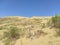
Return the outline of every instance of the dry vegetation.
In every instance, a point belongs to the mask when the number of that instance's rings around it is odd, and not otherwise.
[[[60,45],[60,15],[57,15],[53,17],[34,17],[30,18],[24,17],[10,17],[0,18],[0,41],[1,45]]]

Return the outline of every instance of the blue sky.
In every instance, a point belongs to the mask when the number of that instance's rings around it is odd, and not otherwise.
[[[51,16],[56,14],[60,14],[60,0],[0,0],[0,17],[7,16],[25,16],[29,17],[34,16]]]

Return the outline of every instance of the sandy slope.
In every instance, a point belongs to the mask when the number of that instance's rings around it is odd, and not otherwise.
[[[32,39],[22,38],[22,39],[19,39],[17,40],[15,45],[21,45],[21,41],[20,40],[22,40],[22,45],[60,45],[60,37],[54,37],[55,34],[57,33],[56,33],[54,28],[50,29],[51,28],[46,25],[46,27],[45,28],[42,28],[42,29],[44,32],[49,33],[47,35],[42,35],[39,38],[35,38],[31,40]],[[32,32],[33,32],[33,30],[40,30],[41,29],[42,23],[46,24],[48,20],[50,20],[51,17],[33,17],[29,19],[27,18],[26,20],[22,20],[20,23],[22,22],[24,24],[25,23],[26,24],[27,21],[29,23],[30,21],[33,22],[32,24],[36,27],[35,27],[32,29]],[[40,23],[39,21],[36,23],[37,20],[34,22],[34,20],[33,19],[35,18],[35,19],[41,19],[42,21],[41,21],[41,26],[39,27],[39,24],[38,23]],[[18,27],[20,26],[21,29],[23,26],[22,25],[17,25]],[[0,41],[0,45],[5,45]],[[2,34],[3,31],[0,30],[0,34]],[[12,23],[17,23],[18,24],[19,22],[12,22]],[[29,27],[30,25],[28,25],[24,27]],[[4,26],[5,24],[0,25],[1,26],[3,25]],[[20,18],[19,18],[20,19]],[[11,22],[10,22],[11,23]],[[38,25],[37,24],[38,24]]]

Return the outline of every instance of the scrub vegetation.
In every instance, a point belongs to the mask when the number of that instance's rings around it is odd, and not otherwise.
[[[25,38],[26,40],[30,39],[28,40],[32,39],[31,40],[39,39],[41,37],[45,37],[49,35],[49,36],[53,37],[53,35],[55,35],[59,37],[60,35],[60,15],[54,15],[56,16],[48,17],[34,17],[30,18],[20,17],[10,17],[0,18],[0,31],[2,31],[2,34],[0,33],[1,36],[0,39],[4,44],[5,45],[15,45],[18,39],[19,40],[20,38],[20,45],[24,45],[22,39]],[[52,32],[52,30],[53,30],[53,31]],[[49,31],[50,31],[50,32],[49,33]],[[56,32],[56,33],[55,34],[55,32]],[[51,34],[52,34],[52,35],[51,36]]]

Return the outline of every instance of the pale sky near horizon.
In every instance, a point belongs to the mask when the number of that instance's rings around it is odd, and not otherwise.
[[[9,16],[24,16],[28,17],[35,16],[51,16],[56,14],[60,14],[60,0],[0,0],[0,17]]]

